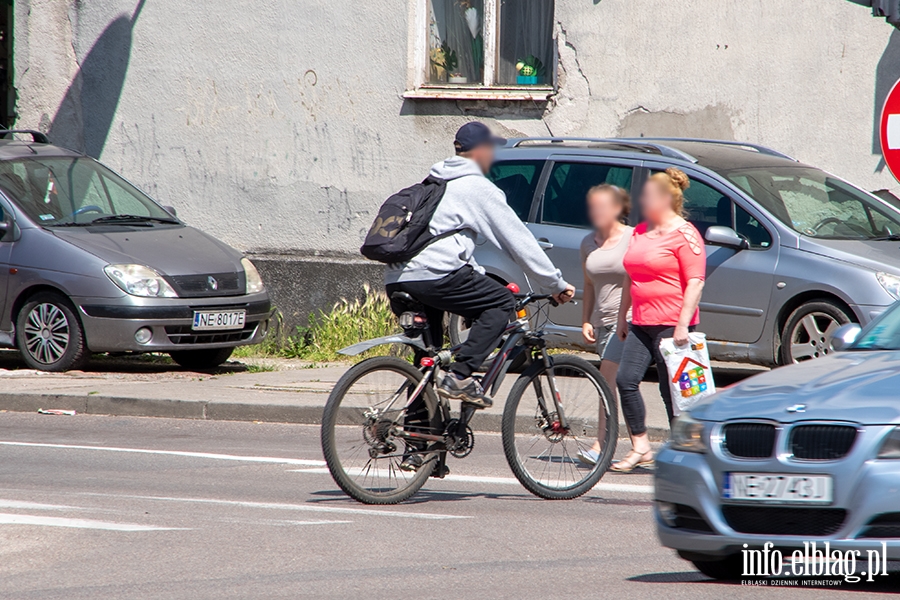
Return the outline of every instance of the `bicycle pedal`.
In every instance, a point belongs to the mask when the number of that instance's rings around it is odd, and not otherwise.
[[[436,464],[430,477],[440,479],[446,478],[445,477],[450,474],[450,469],[445,464],[442,469],[439,465]]]

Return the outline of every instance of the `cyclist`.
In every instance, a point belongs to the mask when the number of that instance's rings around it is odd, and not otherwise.
[[[431,233],[439,238],[407,262],[387,266],[385,278],[388,295],[403,290],[425,305],[434,343],[439,344],[443,338],[443,313],[448,312],[473,320],[468,338],[459,349],[438,391],[442,396],[463,401],[479,408],[489,408],[493,403],[473,374],[496,346],[506,326],[514,315],[515,301],[512,293],[501,284],[487,276],[472,258],[476,245],[487,241],[504,250],[544,292],[552,294],[557,302],[565,303],[574,296],[575,288],[564,281],[560,272],[547,257],[530,232],[506,202],[505,194],[486,177],[494,160],[496,146],[506,141],[494,136],[485,124],[471,121],[459,129],[454,140],[456,155],[432,166],[431,175],[447,181],[446,191],[430,222]],[[416,465],[405,465],[411,471]]]

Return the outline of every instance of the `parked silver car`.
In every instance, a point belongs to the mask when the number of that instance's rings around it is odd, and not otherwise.
[[[710,397],[676,419],[670,442],[658,453],[655,480],[655,515],[659,539],[711,577],[732,578],[740,575],[742,545],[758,548],[769,542],[782,549],[803,549],[803,542],[830,543],[831,548],[840,551],[881,549],[885,542],[890,560],[900,560],[900,349],[900,304],[895,305],[858,334],[858,325],[845,325],[835,338],[837,348],[855,338],[847,350],[825,358],[760,374]]]
[[[584,198],[589,187],[606,182],[628,189],[636,197],[650,174],[675,165],[689,175],[692,184],[685,194],[689,218],[706,237],[708,257],[707,281],[701,305],[701,329],[709,336],[712,358],[770,365],[801,362],[829,354],[829,337],[840,325],[851,322],[865,325],[900,297],[900,211],[891,204],[832,175],[767,148],[735,142],[676,139],[609,139],[510,139],[489,175],[506,193],[508,201],[581,297],[583,277],[579,254],[580,242],[589,231]],[[501,282],[527,283],[524,273],[497,249],[486,243],[477,249],[475,259]],[[580,306],[567,305],[552,309],[550,330],[563,335],[566,344],[582,347]],[[453,339],[465,336],[465,322],[454,317],[449,326]],[[640,220],[637,210],[632,215],[632,222]]]
[[[0,346],[17,347],[30,367],[56,372],[78,367],[94,352],[167,352],[183,367],[208,369],[226,361],[236,346],[258,342],[266,335],[272,309],[261,279],[253,264],[236,250],[177,220],[173,208],[164,208],[94,159],[49,144],[40,132],[27,132],[35,141],[0,140]]]

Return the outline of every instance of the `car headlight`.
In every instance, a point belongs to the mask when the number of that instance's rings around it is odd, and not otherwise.
[[[885,439],[880,448],[878,453],[877,458],[882,459],[900,459],[900,428],[895,427]]]
[[[178,297],[175,291],[158,272],[146,266],[133,264],[115,264],[104,267],[105,273],[115,284],[128,294],[143,297],[162,297],[171,298]]]
[[[245,293],[248,294],[260,292],[264,290],[264,284],[257,270],[251,261],[246,258],[242,258],[241,261],[245,274],[246,286]]]
[[[879,272],[875,274],[880,285],[895,299],[900,299],[900,277],[884,272]]]
[[[704,441],[704,433],[705,427],[703,423],[690,417],[689,413],[683,413],[676,418],[672,426],[671,434],[670,447],[676,450],[701,453],[705,453],[707,449],[706,443]]]

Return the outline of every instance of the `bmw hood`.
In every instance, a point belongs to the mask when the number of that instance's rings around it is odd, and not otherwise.
[[[707,399],[690,410],[692,416],[700,420],[717,421],[750,418],[770,419],[781,422],[790,422],[806,420],[839,420],[869,424],[883,424],[900,423],[900,351],[850,351],[795,365],[775,369],[750,378]]]
[[[198,230],[187,226],[120,227],[116,226],[98,226],[82,228],[52,229],[53,233],[59,238],[112,264],[141,264],[152,268],[163,274],[171,276],[216,273],[234,273],[242,270],[240,263],[242,253]]]

